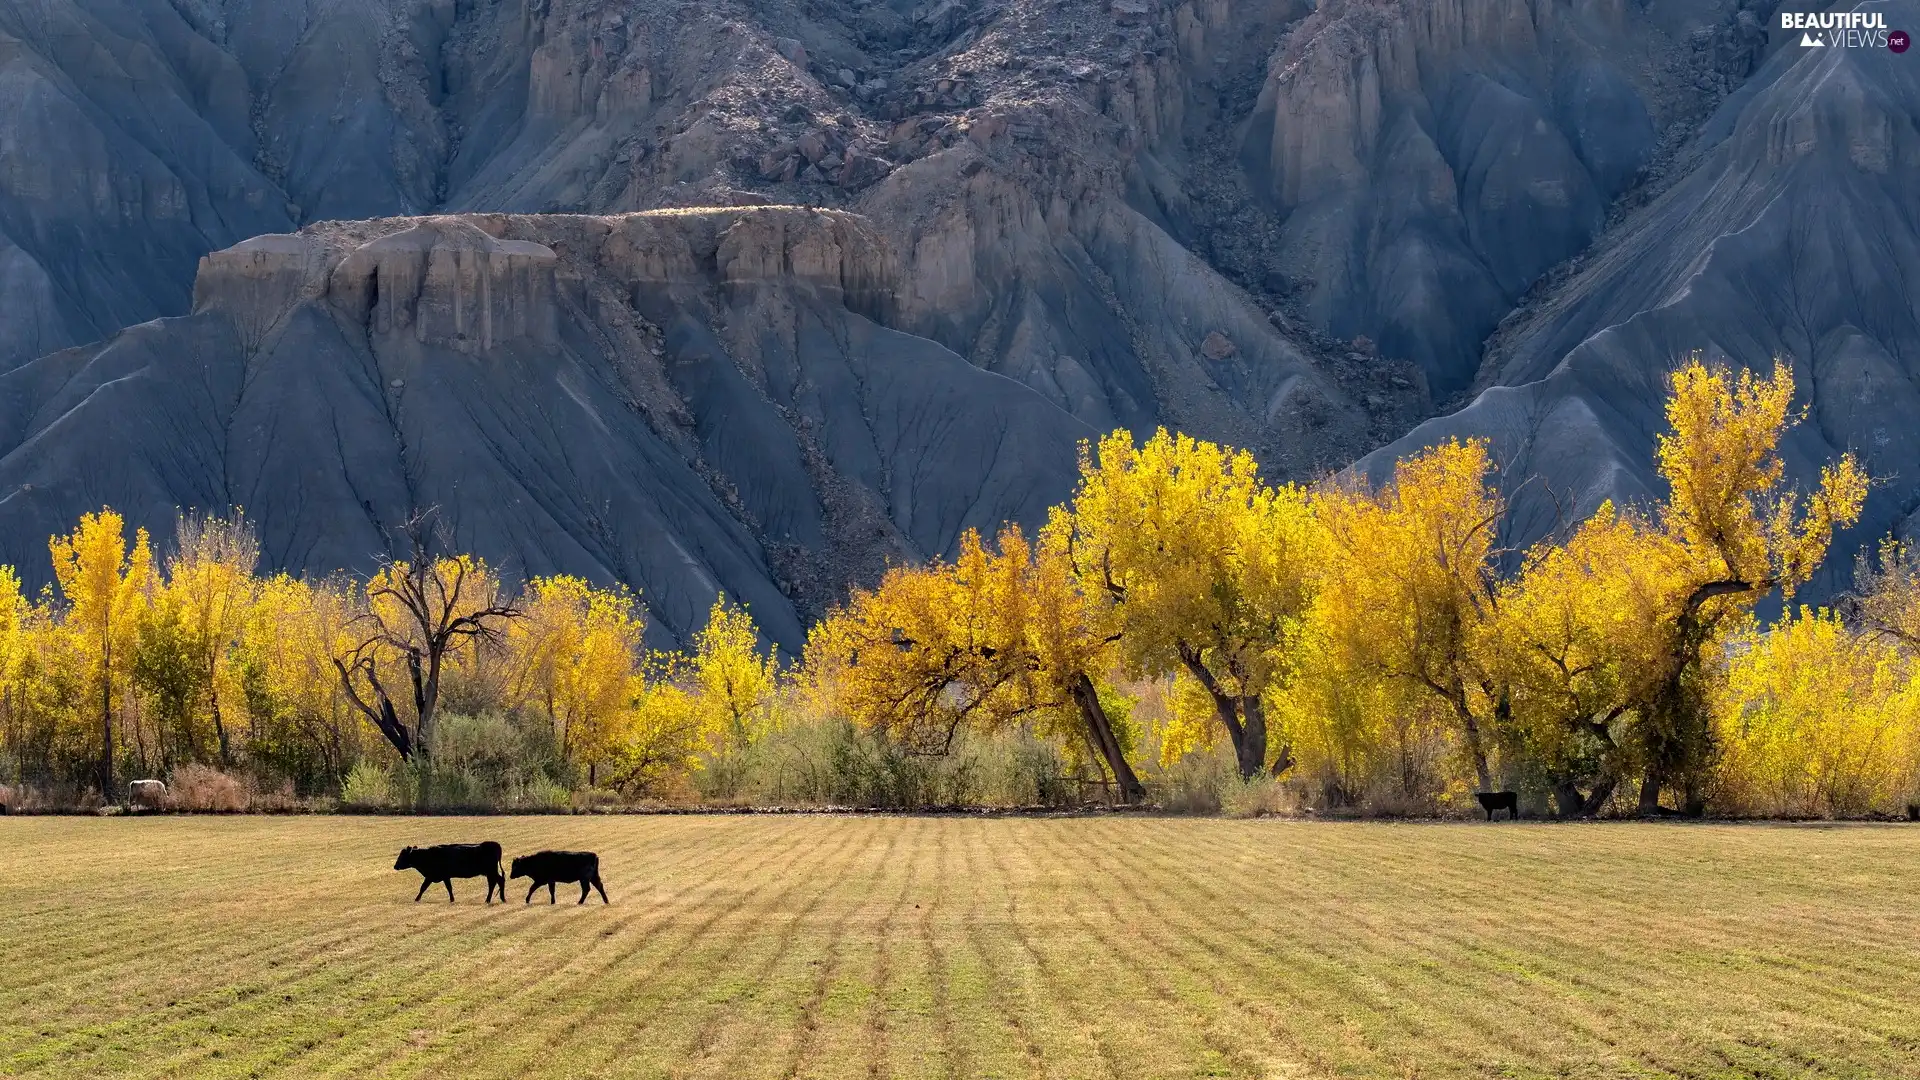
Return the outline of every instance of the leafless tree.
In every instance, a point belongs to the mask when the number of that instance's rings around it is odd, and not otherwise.
[[[445,529],[438,527],[434,509],[414,513],[404,527],[410,554],[405,561],[386,557],[368,590],[368,608],[353,620],[355,647],[332,660],[348,699],[383,735],[402,757],[424,760],[428,757],[446,657],[463,647],[497,639],[506,623],[524,614],[502,591],[497,579],[470,560],[443,554],[452,545]],[[404,662],[412,695],[413,724],[405,722],[381,678],[378,659],[384,653]]]

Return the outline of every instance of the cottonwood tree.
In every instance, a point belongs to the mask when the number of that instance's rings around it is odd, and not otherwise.
[[[1498,537],[1507,504],[1490,480],[1493,468],[1483,441],[1444,443],[1398,463],[1391,482],[1378,490],[1327,491],[1315,503],[1333,541],[1332,578],[1322,592],[1317,617],[1336,658],[1336,669],[1356,677],[1404,681],[1432,696],[1444,707],[1457,728],[1481,791],[1494,788],[1488,750],[1494,738],[1487,729],[1504,721],[1512,703],[1497,666],[1487,661],[1488,629],[1496,608]]]
[[[345,694],[360,713],[375,726],[402,757],[425,761],[429,756],[443,673],[449,658],[458,651],[500,639],[506,625],[523,614],[505,594],[497,577],[477,558],[470,555],[436,556],[436,541],[444,542],[425,513],[408,522],[411,558],[386,560],[365,584],[365,607],[356,619],[350,649],[331,659]],[[399,712],[380,672],[395,663],[403,667],[411,699],[411,723]]]
[[[688,675],[702,709],[702,727],[708,734],[716,754],[748,750],[773,729],[779,682],[779,661],[773,650],[761,653],[758,630],[748,611],[723,595],[717,596],[704,628],[695,636],[693,651],[687,662]]]
[[[114,790],[114,688],[131,670],[141,613],[150,598],[154,582],[153,563],[148,535],[144,529],[137,530],[131,552],[126,545],[123,517],[105,508],[82,516],[73,534],[52,537],[49,542],[56,582],[66,604],[63,625],[74,644],[79,658],[91,671],[94,698],[99,702],[100,742],[98,778],[103,796],[111,797]]]
[[[358,617],[365,590],[340,576],[311,582],[282,573],[260,580],[235,660],[248,714],[248,757],[252,762],[320,782],[338,784],[362,753],[366,734],[363,715],[343,690],[333,659],[350,653],[360,642],[364,629]]]
[[[1099,697],[1097,677],[1107,664],[1112,639],[1088,622],[1089,605],[1066,555],[1067,530],[1058,514],[1036,546],[1016,527],[1006,528],[990,550],[973,530],[963,536],[955,562],[890,570],[875,590],[857,590],[849,604],[818,626],[809,639],[807,666],[816,677],[833,683],[837,704],[866,729],[885,732],[898,743],[922,753],[945,753],[965,727],[991,730],[1024,718],[1057,722],[1054,729],[1082,743],[1091,761],[1102,764],[1123,801],[1140,801],[1146,792],[1126,757],[1127,749]]]
[[[512,621],[506,638],[513,668],[508,696],[516,702],[542,711],[553,729],[563,758],[586,762],[590,784],[596,782],[598,767],[621,738],[630,713],[645,652],[642,642],[645,624],[633,594],[623,587],[596,589],[579,577],[555,576],[529,582],[523,603],[523,617]]]
[[[1498,588],[1499,603],[1482,654],[1511,695],[1511,736],[1522,750],[1544,765],[1561,817],[1592,816],[1603,806],[1638,761],[1631,711],[1648,693],[1650,680],[1660,668],[1676,575],[1685,554],[1649,520],[1608,503],[1578,527],[1564,544],[1546,540],[1529,551],[1518,575]]]
[[[1136,674],[1163,677],[1182,670],[1204,687],[1232,744],[1241,777],[1285,772],[1293,759],[1284,745],[1269,763],[1269,734],[1263,695],[1288,678],[1296,666],[1298,637],[1316,589],[1325,543],[1304,490],[1291,486],[1273,489],[1260,482],[1252,455],[1161,430],[1138,449],[1123,430],[1082,451],[1080,483],[1069,506],[1067,548],[1082,589],[1103,608],[1094,619],[1117,643],[1126,666]]]
[[[1802,416],[1791,407],[1795,383],[1789,366],[1778,361],[1770,378],[1709,366],[1695,356],[1670,375],[1666,417],[1671,430],[1658,438],[1656,464],[1670,491],[1658,512],[1658,526],[1681,556],[1671,581],[1659,663],[1639,703],[1647,763],[1638,801],[1643,814],[1656,811],[1664,787],[1680,783],[1688,810],[1700,805],[1700,782],[1711,751],[1706,702],[1707,656],[1718,634],[1776,592],[1789,600],[1823,562],[1835,531],[1855,523],[1864,500],[1869,480],[1850,453],[1823,468],[1818,485],[1804,496],[1784,484],[1785,464],[1778,450],[1781,438]]]
[[[1902,809],[1916,781],[1916,750],[1920,750],[1920,690],[1898,642],[1881,634],[1853,632],[1834,612],[1801,609],[1763,633],[1743,629],[1712,709],[1716,760],[1710,787],[1715,804],[1742,813],[1812,817],[1851,816]]]
[[[1911,545],[1889,537],[1883,540],[1875,553],[1860,552],[1856,558],[1855,585],[1847,607],[1851,618],[1871,635],[1889,639],[1910,655],[1920,654],[1920,556]]]
[[[220,767],[232,769],[235,755],[222,689],[232,683],[229,667],[258,592],[259,542],[242,516],[227,520],[201,515],[182,515],[177,522],[175,551],[164,561],[164,582],[155,590],[153,602],[142,625],[135,668],[137,680],[163,703],[177,730],[176,742],[194,759],[195,719],[204,708],[212,726]]]
[[[27,599],[18,573],[12,566],[0,566],[0,721],[4,722],[5,747],[13,763],[13,781],[17,784],[24,780],[27,751],[27,716],[33,709],[33,700],[40,678],[38,668],[44,638],[45,612]]]

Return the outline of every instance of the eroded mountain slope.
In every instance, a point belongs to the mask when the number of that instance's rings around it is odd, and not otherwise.
[[[135,327],[104,344],[53,354],[0,376],[0,439],[17,448],[0,463],[8,548],[21,550],[105,500],[139,521],[166,522],[176,506],[247,507],[272,565],[313,573],[369,565],[415,507],[439,506],[460,548],[482,551],[508,574],[580,573],[639,586],[663,636],[696,629],[717,590],[748,602],[772,638],[797,648],[805,616],[882,562],[943,553],[962,529],[1040,518],[1071,479],[1077,441],[1094,434],[1020,384],[974,367],[947,350],[880,324],[895,287],[884,247],[857,219],[828,211],[755,208],[600,217],[487,215],[383,220],[256,238],[203,262],[194,314]]]
[[[1488,435],[1511,480],[1544,479],[1520,494],[1517,540],[1532,540],[1552,528],[1557,517],[1584,516],[1605,499],[1640,501],[1653,491],[1652,453],[1667,370],[1690,353],[1765,371],[1777,357],[1791,362],[1808,412],[1789,440],[1797,478],[1804,484],[1820,464],[1847,450],[1859,454],[1877,480],[1851,545],[1909,527],[1920,492],[1920,261],[1920,61],[1882,48],[1784,48],[1713,116],[1688,154],[1682,178],[1614,230],[1561,285],[1504,327],[1489,353],[1485,388],[1467,409],[1426,423],[1362,463],[1382,475],[1393,456],[1448,437]],[[1883,12],[1890,27],[1920,25],[1920,4],[1895,0],[1858,8]],[[1831,559],[1819,595],[1844,585],[1850,564]]]
[[[23,104],[0,121],[0,474],[0,559],[37,567],[45,535],[80,510],[110,502],[163,529],[175,506],[246,506],[267,532],[269,559],[291,569],[365,568],[410,506],[442,504],[477,551],[526,572],[565,570],[641,584],[676,633],[719,587],[783,610],[775,636],[885,561],[948,551],[962,526],[1035,517],[1071,481],[1073,441],[1091,432],[1163,424],[1253,448],[1276,475],[1312,477],[1400,434],[1474,379],[1482,340],[1550,270],[1600,236],[1609,210],[1750,69],[1767,44],[1760,17],[1731,0],[1685,0],[1648,9],[1614,0],[729,0],[0,0],[0,73]],[[403,258],[392,245],[485,293],[435,286],[457,332],[393,330],[343,268]],[[637,278],[620,246],[666,268]]]

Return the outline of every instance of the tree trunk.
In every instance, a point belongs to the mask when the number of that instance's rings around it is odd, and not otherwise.
[[[217,690],[210,677],[209,685],[211,713],[217,739],[222,769],[231,771],[232,761],[229,736],[224,724]]]
[[[1487,792],[1495,790],[1491,776],[1490,768],[1477,721],[1464,705],[1458,705],[1458,711],[1461,717],[1466,741],[1475,769],[1480,791]]]
[[[1659,801],[1662,788],[1662,780],[1657,770],[1657,766],[1649,766],[1642,782],[1639,794],[1637,811],[1640,816],[1646,817],[1657,816],[1659,809]]]
[[[1123,802],[1131,804],[1143,801],[1147,792],[1128,763],[1113,731],[1110,720],[1099,701],[1096,689],[1090,677],[1084,672],[1078,672],[1072,681],[1070,690],[1090,736],[1100,751],[1114,777]]]
[[[431,739],[436,712],[439,676],[439,657],[430,655],[424,668],[418,652],[410,652],[408,656],[409,673],[414,693],[416,711],[413,744],[415,754],[423,763],[429,759],[431,751]]]
[[[1589,818],[1596,816],[1610,798],[1617,785],[1617,779],[1610,774],[1603,777],[1588,795],[1581,809],[1582,816]]]
[[[1582,816],[1586,798],[1570,779],[1559,779],[1554,786],[1554,795],[1556,806],[1556,816],[1566,819]]]
[[[1238,702],[1221,688],[1218,682],[1196,653],[1181,647],[1179,654],[1183,664],[1207,692],[1215,707],[1216,715],[1228,733],[1242,779],[1248,779],[1254,774],[1248,771],[1248,734],[1238,716]],[[1260,714],[1261,725],[1259,758],[1252,767],[1256,772],[1264,763],[1265,746],[1264,713]]]
[[[1258,694],[1242,696],[1239,701],[1243,718],[1242,735],[1239,745],[1235,747],[1240,776],[1243,781],[1250,780],[1265,770],[1268,740],[1264,707]]]
[[[103,800],[113,800],[116,790],[114,779],[113,738],[111,711],[111,645],[103,645],[102,716],[103,743],[100,770]]]

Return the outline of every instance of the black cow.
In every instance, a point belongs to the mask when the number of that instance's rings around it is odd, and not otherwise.
[[[1498,792],[1477,792],[1476,797],[1479,803],[1486,812],[1488,821],[1493,821],[1496,810],[1505,810],[1509,813],[1511,821],[1518,818],[1518,794],[1513,791],[1500,791]]]
[[[395,870],[414,869],[423,875],[423,883],[415,899],[416,903],[432,883],[443,882],[451,904],[454,900],[451,879],[485,876],[489,882],[486,900],[490,904],[496,890],[504,903],[506,879],[501,871],[502,849],[497,842],[487,841],[475,844],[450,844],[422,847],[408,846],[401,851],[394,865]]]
[[[511,878],[529,877],[533,880],[524,902],[530,903],[532,895],[544,884],[549,890],[550,903],[557,902],[555,885],[559,882],[578,882],[582,891],[578,903],[585,904],[591,889],[598,889],[604,904],[609,902],[599,876],[597,854],[590,852],[542,851],[532,855],[517,857],[511,863]]]

